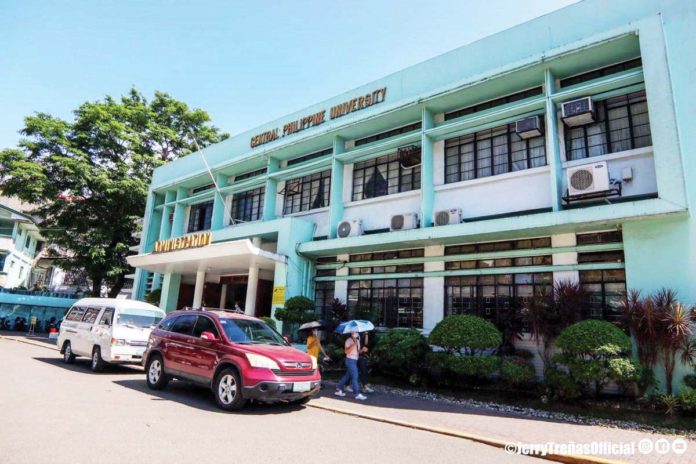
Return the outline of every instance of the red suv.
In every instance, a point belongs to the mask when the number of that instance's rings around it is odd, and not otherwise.
[[[304,403],[319,391],[321,381],[316,359],[293,347],[277,332],[261,320],[234,312],[188,310],[172,312],[152,331],[143,357],[148,387],[155,390],[164,389],[171,378],[186,380],[211,388],[219,407],[226,410],[241,409],[250,398],[269,403],[278,401]]]

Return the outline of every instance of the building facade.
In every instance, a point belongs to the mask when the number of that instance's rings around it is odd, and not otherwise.
[[[269,315],[290,296],[303,295],[315,299],[320,307],[335,297],[353,307],[372,309],[380,326],[413,327],[428,332],[446,315],[468,313],[494,320],[504,311],[517,311],[534,292],[559,280],[579,281],[594,296],[587,317],[613,320],[620,297],[631,287],[649,292],[666,285],[677,290],[683,302],[696,303],[696,224],[688,206],[696,199],[696,129],[692,115],[696,92],[696,61],[689,47],[696,22],[696,6],[684,1],[586,0],[468,45],[327,100],[158,168],[153,175],[139,254],[129,259],[137,269],[133,292],[138,299],[154,289],[161,289],[161,306],[169,311],[181,306],[241,306],[250,314]]]

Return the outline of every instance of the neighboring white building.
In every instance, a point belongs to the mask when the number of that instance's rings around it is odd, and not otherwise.
[[[30,283],[31,273],[35,258],[43,242],[34,218],[27,214],[0,203],[0,286],[5,288],[28,287]]]

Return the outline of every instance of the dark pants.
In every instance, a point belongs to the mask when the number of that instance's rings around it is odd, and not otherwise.
[[[359,378],[360,384],[364,386],[369,383],[368,378],[368,360],[367,356],[360,356],[358,360],[358,366]]]

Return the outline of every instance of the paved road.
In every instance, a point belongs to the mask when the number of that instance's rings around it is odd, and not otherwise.
[[[488,463],[543,462],[532,458],[506,455],[502,450],[464,440],[351,417],[307,407],[253,406],[242,413],[232,414],[218,411],[208,390],[173,381],[165,392],[153,392],[147,389],[142,370],[128,367],[113,368],[101,374],[91,374],[87,360],[79,360],[72,366],[64,365],[56,350],[0,338],[0,463],[115,463],[134,462],[163,463],[219,462],[224,463],[340,463],[350,462],[411,463]]]

